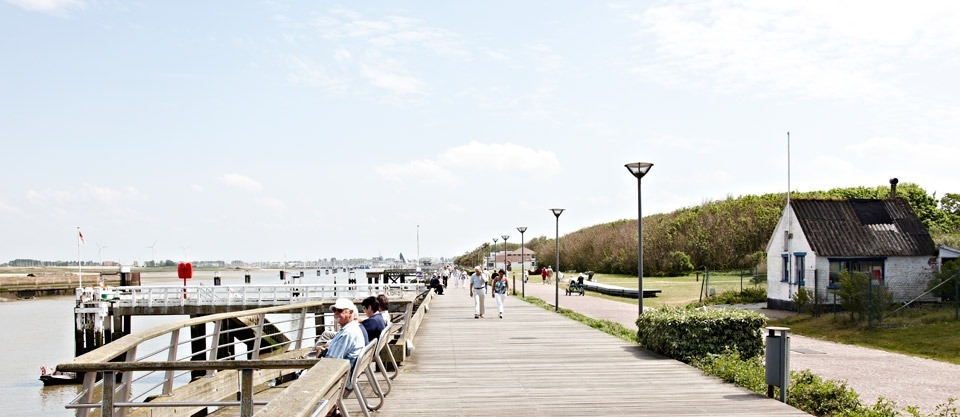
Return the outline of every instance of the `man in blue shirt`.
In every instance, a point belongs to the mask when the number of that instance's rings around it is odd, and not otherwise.
[[[350,361],[352,370],[355,365],[361,351],[365,346],[367,342],[367,337],[366,330],[359,323],[356,319],[358,315],[356,305],[348,299],[343,298],[339,298],[331,308],[335,318],[340,326],[340,329],[333,338],[327,345],[327,350],[324,356],[328,358],[346,359]]]
[[[376,297],[370,296],[362,301],[361,305],[367,318],[360,323],[365,329],[370,340],[380,337],[382,330],[387,326],[382,315],[378,314],[379,304]]]

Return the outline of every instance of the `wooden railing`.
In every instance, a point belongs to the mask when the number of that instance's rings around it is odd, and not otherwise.
[[[281,379],[297,370],[312,367],[318,360],[298,359],[313,346],[316,337],[331,327],[332,318],[326,310],[335,300],[328,300],[210,315],[167,324],[125,336],[57,367],[61,371],[85,373],[83,387],[79,395],[66,407],[76,409],[76,416],[87,417],[91,409],[101,409],[101,416],[126,416],[132,408],[161,407],[177,407],[179,413],[191,414],[210,406],[238,406],[251,413],[242,403],[212,401],[240,393],[241,397],[253,395],[244,386],[253,387],[275,379]],[[410,320],[412,299],[391,300],[391,308],[404,324]]]

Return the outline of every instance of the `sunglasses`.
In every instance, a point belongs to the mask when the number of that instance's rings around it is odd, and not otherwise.
[[[345,309],[336,308],[332,308],[333,313],[338,314],[343,312],[344,310]]]

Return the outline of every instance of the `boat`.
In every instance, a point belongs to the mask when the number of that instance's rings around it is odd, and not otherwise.
[[[54,369],[50,373],[46,367],[40,366],[41,374],[39,378],[45,386],[58,385],[78,384],[83,382],[76,372],[62,372]]]

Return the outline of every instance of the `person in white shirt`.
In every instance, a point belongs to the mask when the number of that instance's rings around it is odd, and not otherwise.
[[[470,278],[470,296],[474,298],[475,308],[475,318],[482,318],[484,313],[484,298],[487,281],[486,277],[484,275],[480,266],[476,266],[474,274]]]

